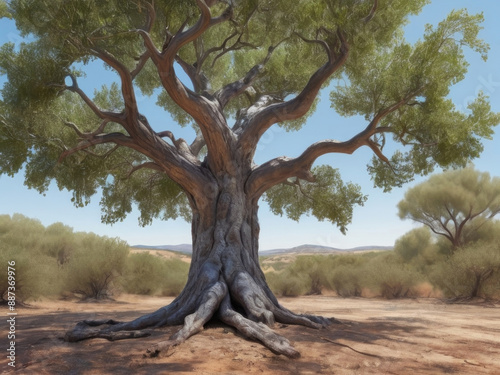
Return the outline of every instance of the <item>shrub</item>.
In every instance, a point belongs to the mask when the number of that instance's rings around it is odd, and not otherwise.
[[[325,261],[327,257],[320,255],[318,256],[299,256],[287,269],[286,277],[291,277],[292,281],[288,283],[289,288],[298,290],[303,287],[307,289],[303,293],[310,295],[315,294],[321,294],[323,288],[328,286],[328,268]],[[297,284],[293,288],[292,284]],[[293,293],[290,289],[289,293]]]
[[[21,303],[39,298],[43,296],[56,295],[61,292],[62,283],[58,273],[57,260],[41,252],[41,244],[44,233],[44,227],[39,221],[27,218],[18,214],[11,216],[5,215],[0,215],[0,264],[4,265],[4,272],[0,272],[0,301],[6,301],[9,284],[7,272],[7,262],[15,261],[15,292],[16,300]]]
[[[272,272],[266,273],[266,278],[269,286],[273,293],[278,296],[293,297],[304,295],[311,287],[310,283],[310,279],[305,275],[293,275],[287,270],[281,273]]]
[[[398,255],[393,253],[386,253],[374,259],[370,262],[367,274],[367,287],[378,292],[379,295],[387,299],[406,297],[412,297],[416,295],[415,287],[423,280],[423,276],[413,269],[408,265],[403,263]]]
[[[41,244],[42,252],[56,259],[58,264],[61,266],[69,262],[73,251],[76,246],[76,236],[72,228],[61,223],[54,223],[46,228]]]
[[[114,293],[113,288],[118,284],[117,281],[124,271],[126,258],[129,251],[128,245],[123,241],[115,238],[101,237],[91,233],[80,233],[78,243],[67,266],[67,287],[71,292],[79,294],[84,298],[93,298],[100,299],[109,297]]]
[[[434,284],[440,288],[447,297],[456,298],[472,298],[476,297],[491,298],[495,298],[500,297],[500,244],[486,243],[476,243],[476,244],[457,250],[455,254],[446,261],[436,265],[431,275],[431,279]]]
[[[330,281],[329,283],[331,287],[337,294],[342,297],[357,297],[361,296],[363,284],[362,280],[363,278],[364,269],[359,265],[340,265],[334,269],[330,277]]]
[[[136,294],[153,295],[160,291],[161,287],[162,265],[162,261],[159,257],[146,253],[135,253],[128,256],[126,262],[124,281],[123,285],[126,292]]]
[[[165,296],[177,296],[181,292],[185,285],[187,281],[189,268],[189,264],[185,262],[178,259],[170,259],[166,260],[163,260],[162,264],[161,279],[161,294]]]

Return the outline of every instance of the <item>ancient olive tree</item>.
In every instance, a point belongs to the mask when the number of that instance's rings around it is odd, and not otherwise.
[[[432,232],[449,240],[452,246],[452,252],[461,247],[471,240],[476,232],[500,213],[500,177],[491,178],[488,172],[480,172],[471,167],[459,170],[453,170],[432,176],[426,181],[408,190],[403,200],[398,204],[399,214],[402,219],[408,218],[425,225],[430,228]]]
[[[315,1],[249,0],[128,0],[124,1],[60,0],[8,1],[3,14],[14,19],[27,41],[20,45],[6,44],[0,48],[0,66],[8,81],[3,88],[1,105],[0,172],[14,175],[24,166],[27,185],[44,192],[51,180],[74,193],[75,205],[84,205],[97,190],[102,189],[103,222],[112,223],[123,219],[135,204],[141,212],[140,223],[147,224],[154,218],[188,217],[192,222],[193,257],[185,290],[169,305],[131,322],[81,322],[66,338],[71,341],[94,337],[118,338],[144,335],[149,327],[185,324],[179,332],[153,350],[153,354],[196,333],[214,316],[276,352],[295,358],[299,352],[269,328],[275,322],[319,328],[331,321],[322,317],[297,315],[281,306],[268,287],[258,261],[258,201],[263,198],[274,212],[297,218],[306,213],[336,224],[343,232],[351,219],[352,207],[365,199],[357,185],[343,183],[335,168],[315,165],[320,156],[331,153],[352,153],[364,145],[375,152],[369,168],[376,185],[389,189],[411,179],[413,175],[431,172],[433,165],[462,166],[480,154],[482,138],[490,136],[499,117],[491,113],[487,99],[480,94],[465,113],[458,111],[447,97],[449,86],[463,78],[466,70],[463,48],[470,48],[485,57],[488,46],[478,38],[482,16],[456,10],[437,26],[428,28],[420,41],[412,45],[403,38],[403,28],[409,16],[419,12],[427,0],[319,0]],[[275,124],[290,131],[300,129],[315,106],[319,91],[329,86],[333,108],[342,116],[360,115],[365,128],[346,142],[326,139],[312,144],[296,157],[279,157],[257,165],[254,158],[260,138]],[[154,121],[139,107],[138,93],[157,97],[157,102],[178,124],[195,128],[197,134],[191,142],[175,136],[169,116]],[[117,81],[91,96],[81,86],[86,64],[101,60]],[[385,156],[390,138],[392,156]],[[394,152],[392,145],[406,146]]]

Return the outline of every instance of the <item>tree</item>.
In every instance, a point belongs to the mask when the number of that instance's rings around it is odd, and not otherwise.
[[[8,79],[1,93],[1,173],[16,174],[24,165],[27,185],[43,192],[51,180],[74,193],[75,205],[85,205],[93,194],[102,189],[103,222],[111,223],[124,219],[135,203],[141,212],[140,224],[147,224],[156,218],[186,217],[192,221],[193,257],[185,290],[169,305],[134,321],[95,327],[81,322],[66,338],[73,341],[92,337],[133,336],[150,326],[185,324],[172,338],[152,350],[153,354],[170,345],[178,344],[199,331],[213,315],[250,337],[261,341],[273,351],[294,357],[300,354],[284,339],[268,328],[275,322],[319,328],[331,321],[321,317],[295,314],[281,306],[269,288],[258,263],[258,200],[267,201],[273,211],[296,219],[307,213],[336,224],[343,233],[351,219],[353,206],[365,201],[358,185],[343,182],[337,170],[316,164],[320,156],[332,153],[351,153],[366,145],[375,153],[369,169],[376,185],[388,190],[411,179],[414,174],[429,174],[435,164],[445,167],[464,166],[482,151],[481,139],[490,137],[500,117],[491,112],[487,98],[481,94],[468,106],[468,113],[460,112],[447,97],[449,86],[463,79],[467,66],[462,49],[469,48],[485,57],[489,46],[478,38],[482,16],[456,10],[436,27],[428,27],[422,39],[413,45],[403,39],[403,28],[409,16],[419,12],[427,0],[309,1],[162,0],[110,1],[53,0],[25,1],[10,0],[1,13],[13,18],[28,41],[17,47],[8,43],[1,48],[0,67]],[[301,128],[314,108],[321,88],[332,87],[332,106],[341,116],[364,116],[365,128],[347,141],[323,140],[309,146],[297,157],[277,157],[259,165],[253,162],[259,140],[274,124],[291,131]],[[179,125],[195,127],[197,136],[189,143],[161,124],[151,124],[139,107],[138,93],[157,96],[157,101]],[[86,64],[99,60],[118,77],[115,83],[90,96],[80,87]],[[387,158],[384,146],[389,138],[406,147]]]
[[[430,228],[432,232],[449,240],[452,245],[451,252],[464,245],[472,239],[477,231],[500,212],[500,177],[491,178],[487,172],[480,172],[471,167],[459,170],[453,170],[432,176],[426,181],[408,190],[403,200],[398,204],[399,216],[403,219],[408,218],[425,225]]]

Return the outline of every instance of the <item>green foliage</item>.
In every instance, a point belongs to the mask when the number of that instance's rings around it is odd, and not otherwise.
[[[313,168],[313,173],[315,177],[315,182],[310,182],[299,180],[278,185],[267,191],[263,199],[268,203],[273,213],[281,215],[285,213],[290,218],[297,221],[303,215],[313,215],[321,221],[326,220],[336,224],[343,234],[347,229],[347,225],[352,221],[353,205],[363,205],[366,199],[362,194],[358,185],[350,183],[344,184],[337,170],[325,165]]]
[[[363,283],[363,268],[355,265],[349,265],[340,265],[333,270],[330,279],[330,283],[331,287],[337,294],[339,296],[347,298],[348,297],[360,297],[362,293]]]
[[[435,28],[428,26],[422,40],[412,46],[401,37],[395,37],[388,48],[377,48],[357,59],[351,59],[346,70],[347,83],[331,93],[332,106],[343,116],[362,115],[369,121],[390,108],[396,108],[380,121],[380,127],[390,128],[395,141],[411,147],[404,153],[397,149],[390,158],[391,166],[375,157],[368,168],[376,185],[387,191],[412,179],[415,174],[426,174],[431,172],[436,164],[442,167],[463,167],[482,151],[481,138],[492,138],[492,127],[500,122],[499,114],[491,113],[489,104],[482,92],[468,107],[470,114],[466,114],[456,109],[454,104],[447,98],[449,87],[463,79],[468,67],[462,48],[466,46],[479,53],[486,60],[488,45],[478,37],[482,15],[469,15],[465,9],[453,12]],[[386,142],[386,135],[382,134],[377,141],[383,146]],[[421,147],[422,144],[436,144],[436,147]]]
[[[402,219],[408,218],[426,225],[435,233],[447,238],[455,248],[468,243],[474,237],[474,233],[478,230],[488,221],[494,218],[500,211],[500,177],[491,178],[488,173],[482,173],[470,167],[464,169],[451,171],[431,176],[428,180],[408,190],[403,200],[398,204],[399,214]]]
[[[126,293],[149,295],[153,295],[158,292],[162,278],[162,266],[160,258],[148,253],[132,253],[127,257],[126,266],[123,284]]]
[[[368,257],[356,255],[340,255],[333,257],[329,257],[330,261],[325,263],[329,265],[328,280],[328,286],[337,293],[340,297],[358,297],[362,295],[362,290],[366,282],[366,265],[369,261]]]
[[[491,220],[483,221],[482,223],[478,223],[478,225],[471,228],[466,228],[464,236],[468,243],[472,244],[477,242],[490,243],[500,243],[500,220],[495,220]]]
[[[9,12],[8,11],[8,7],[6,2],[4,1],[6,0],[0,0],[0,18],[11,18],[11,16]]]
[[[143,226],[151,223],[154,218],[159,218],[163,220],[182,218],[186,220],[190,218],[191,213],[186,196],[180,187],[163,173],[152,172],[146,169],[135,172],[131,177],[125,179],[117,177],[111,181],[107,181],[103,189],[103,196],[101,200],[101,206],[103,211],[102,220],[107,223],[114,223],[123,220],[132,210],[134,202],[140,210],[139,224]]]
[[[16,295],[20,301],[36,299],[45,296],[56,296],[66,293],[76,292],[85,297],[101,298],[110,294],[112,286],[117,283],[119,277],[123,270],[128,252],[128,245],[122,241],[105,237],[100,237],[91,233],[73,233],[73,229],[58,222],[45,228],[39,221],[16,214],[11,217],[7,215],[0,216],[0,257],[4,264],[11,260],[16,261]],[[6,288],[5,272],[0,278],[0,292],[4,295]]]
[[[98,236],[92,233],[74,233],[73,229],[58,222],[45,228],[39,221],[16,214],[11,217],[7,215],[0,215],[0,260],[4,265],[9,261],[15,261],[16,277],[16,298],[20,301],[33,300],[46,296],[55,296],[75,294],[83,298],[92,298],[101,299],[109,297],[123,288],[126,292],[138,294],[174,296],[179,294],[187,281],[189,264],[178,259],[164,259],[145,253],[129,255],[128,244],[118,239]],[[0,301],[6,300],[8,284],[7,273],[3,272],[0,276]]]
[[[379,295],[387,299],[407,297],[412,297],[416,295],[415,288],[423,278],[419,273],[410,266],[401,261],[397,254],[392,253],[388,253],[379,256],[370,263],[367,269],[368,288],[377,291]]]
[[[438,239],[436,240],[432,235],[428,227],[424,226],[413,230],[404,235],[397,240],[394,247],[394,252],[402,258],[403,262],[409,265],[414,269],[420,272],[426,273],[431,266],[446,259],[446,255],[451,253],[451,245],[448,240]]]
[[[119,239],[102,237],[92,234],[79,234],[77,249],[71,254],[71,258],[67,267],[68,279],[65,287],[70,291],[81,295],[85,298],[90,298],[101,299],[110,297],[114,292],[113,288],[119,285],[118,281],[124,271],[126,259],[128,255],[129,249],[127,244]]]
[[[408,262],[419,255],[423,251],[432,244],[431,234],[427,227],[422,227],[413,230],[404,235],[396,241],[394,251],[402,257],[404,261]]]
[[[500,247],[498,243],[488,243],[480,242],[459,250],[445,262],[436,265],[434,271],[430,276],[433,282],[442,289],[446,296],[458,299],[479,297],[488,298],[500,298]]]
[[[308,279],[307,275],[294,275],[289,273],[279,274],[274,272],[266,273],[266,280],[270,288],[275,295],[280,296],[291,297],[295,297],[306,294],[310,289],[310,279]]]
[[[15,261],[15,293],[17,301],[21,302],[29,300],[35,300],[43,296],[54,296],[59,294],[63,287],[63,281],[59,274],[57,259],[51,255],[47,248],[50,247],[51,239],[45,237],[45,229],[39,221],[27,218],[18,214],[11,216],[5,215],[0,215],[0,261],[5,265],[10,261]],[[0,298],[5,300],[8,284],[7,271],[0,275]]]
[[[124,290],[129,293],[148,295],[152,295],[177,296],[182,290],[187,281],[189,264],[178,259],[166,259],[146,253],[137,253],[128,255],[126,263],[126,268],[123,283]]]
[[[328,264],[324,260],[324,256],[299,256],[292,265],[288,266],[286,273],[291,276],[296,275],[300,275],[300,279],[305,280],[304,286],[307,286],[306,294],[321,294],[322,289],[326,286],[328,282],[327,280]]]
[[[162,280],[160,284],[161,290],[161,294],[165,296],[176,296],[180,294],[185,285],[187,281],[189,268],[189,264],[178,259],[168,259],[163,261],[162,276]]]
[[[23,248],[13,245],[6,244],[2,242],[0,245],[0,260],[5,266],[5,271],[0,277],[0,301],[7,301],[8,297],[8,287],[13,285],[8,283],[7,266],[8,262],[14,261],[15,277],[15,293],[17,303],[22,303],[31,300],[36,300],[43,296],[57,296],[61,291],[63,286],[61,281],[57,276],[58,267],[54,259],[48,256],[38,253],[35,257]]]

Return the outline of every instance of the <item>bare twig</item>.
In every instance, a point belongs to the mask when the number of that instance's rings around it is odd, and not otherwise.
[[[382,358],[381,356],[373,354],[360,351],[357,350],[348,345],[336,342],[325,337],[322,337],[322,339],[330,343],[340,346],[348,348],[357,353],[371,357]]]

